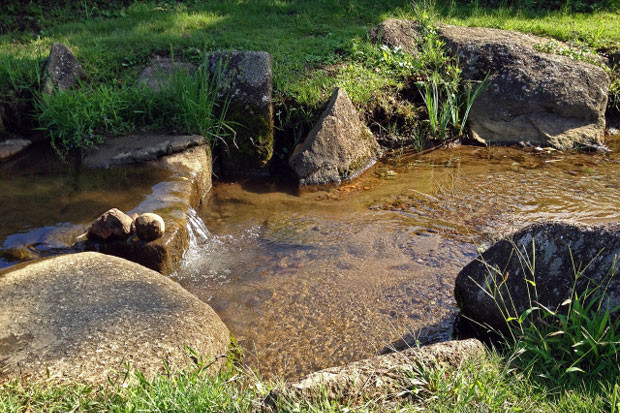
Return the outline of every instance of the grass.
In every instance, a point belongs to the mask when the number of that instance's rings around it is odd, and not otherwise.
[[[407,398],[388,403],[369,399],[362,406],[352,406],[324,398],[312,401],[294,398],[279,399],[275,412],[364,412],[398,411],[405,412],[500,412],[514,411],[569,412],[620,412],[620,381],[603,384],[595,383],[566,389],[549,387],[512,367],[503,356],[494,351],[483,356],[466,361],[459,368],[420,367],[418,371],[407,378],[412,384]],[[182,372],[164,374],[148,380],[135,371],[130,384],[109,385],[99,388],[76,384],[56,385],[44,382],[30,383],[11,382],[0,386],[0,411],[7,412],[160,412],[243,412],[260,411],[262,402],[274,383],[262,381],[252,374],[234,370],[209,378],[203,370],[196,369]]]
[[[366,33],[374,25],[389,17],[414,18],[417,12],[408,0],[320,0],[311,2],[275,0],[228,0],[213,2],[188,0],[184,1],[119,1],[90,3],[90,8],[74,1],[71,7],[45,9],[14,5],[0,11],[0,20],[26,12],[38,19],[39,31],[19,31],[14,24],[0,36],[0,99],[10,101],[16,90],[37,89],[38,75],[34,69],[41,63],[53,41],[63,42],[73,50],[85,68],[87,94],[102,93],[100,87],[124,89],[131,86],[142,68],[153,54],[172,56],[180,60],[201,62],[207,52],[224,49],[265,50],[273,56],[276,112],[280,113],[276,126],[290,135],[304,136],[336,86],[344,87],[356,105],[367,113],[372,112],[372,106],[398,94],[406,85],[406,76],[412,72],[411,59],[396,51],[385,51],[368,43]],[[437,18],[446,23],[504,28],[539,34],[597,49],[617,46],[620,42],[620,16],[617,11],[597,11],[593,13],[574,13],[563,10],[554,11],[501,8],[491,9],[445,1],[437,6]],[[298,109],[294,115],[283,113],[292,108]]]
[[[134,132],[137,128],[166,129],[203,135],[211,142],[228,131],[224,120],[228,103],[217,98],[222,68],[210,75],[205,67],[201,67],[193,73],[183,70],[173,73],[166,85],[161,82],[157,94],[149,87],[137,87],[123,85],[115,86],[100,84],[69,91],[57,91],[54,95],[40,94],[36,103],[36,118],[41,129],[48,131],[51,138],[52,145],[62,156],[74,149],[86,149],[103,141],[106,135],[116,135]]]

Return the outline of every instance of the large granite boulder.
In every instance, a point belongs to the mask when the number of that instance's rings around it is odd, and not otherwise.
[[[192,364],[192,358],[186,350],[191,348],[204,358],[205,362],[215,361],[210,370],[215,373],[224,361],[230,339],[229,331],[214,311],[174,282],[146,268],[122,259],[95,253],[79,253],[40,261],[3,273],[0,278],[0,382],[15,379],[46,379],[48,375],[56,382],[83,382],[103,385],[125,370],[127,364],[150,377],[157,373],[184,368]]]
[[[220,75],[220,96],[230,99],[226,115],[226,119],[235,131],[233,135],[225,137],[225,142],[219,142],[219,154],[222,173],[226,175],[268,175],[266,167],[272,157],[274,148],[272,65],[271,56],[266,52],[250,51],[213,52],[206,61],[210,75]]]
[[[462,314],[480,324],[496,330],[506,330],[505,315],[500,312],[500,307],[511,316],[518,316],[531,306],[535,290],[538,302],[551,309],[555,309],[566,299],[570,297],[575,278],[575,268],[584,270],[576,284],[576,291],[581,293],[589,282],[591,286],[605,286],[611,275],[620,270],[620,224],[593,227],[563,223],[547,223],[528,226],[510,237],[493,245],[478,259],[471,262],[456,276],[455,297]],[[612,277],[606,291],[606,305],[613,307],[620,305],[620,276]]]
[[[76,86],[79,80],[85,76],[81,65],[75,56],[68,47],[60,43],[53,43],[50,50],[50,54],[45,66],[44,73],[44,81],[42,87],[43,92],[50,94],[56,89],[63,91],[68,90]]]
[[[341,367],[334,367],[315,372],[298,382],[284,384],[274,389],[266,400],[268,406],[276,406],[279,401],[287,398],[312,402],[327,400],[351,406],[359,406],[368,400],[383,401],[395,401],[410,398],[416,391],[416,377],[421,365],[430,368],[458,368],[463,361],[484,354],[484,346],[480,341],[473,339],[459,341],[450,341],[375,357],[351,363]]]
[[[488,75],[488,85],[475,102],[469,115],[471,133],[475,139],[491,144],[523,144],[547,146],[564,149],[580,146],[598,146],[603,142],[607,101],[610,81],[604,70],[599,67],[563,56],[543,52],[549,40],[512,31],[494,29],[461,27],[442,25],[437,29],[450,54],[458,58],[463,70],[463,78],[479,83]],[[417,24],[411,21],[389,20],[371,31],[371,38],[386,44],[400,46],[407,52],[414,53],[420,38]]]
[[[355,176],[369,166],[374,160],[379,147],[372,134],[360,119],[358,112],[344,89],[339,88],[335,90],[326,108],[322,114],[317,124],[308,135],[303,143],[297,146],[289,159],[289,166],[295,171],[302,185],[337,183]]]

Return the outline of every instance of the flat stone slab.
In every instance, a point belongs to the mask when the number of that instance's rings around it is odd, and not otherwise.
[[[132,135],[120,137],[110,138],[103,144],[86,155],[83,160],[83,165],[89,168],[104,168],[156,160],[164,156],[185,151],[188,148],[204,144],[206,142],[204,137],[199,135],[171,135],[145,134],[143,135]]]
[[[121,378],[127,364],[134,369],[138,369],[148,377],[171,370],[183,369],[193,364],[192,358],[186,353],[186,348],[194,349],[207,362],[218,359],[210,369],[214,374],[224,362],[230,340],[229,331],[212,309],[171,280],[147,268],[119,258],[88,252],[61,256],[28,264],[0,274],[0,383],[12,379],[35,380],[48,380],[48,373],[53,382],[79,382],[105,385],[109,379]]]
[[[0,141],[0,162],[7,160],[15,156],[23,151],[29,147],[33,143],[29,140],[23,139],[10,139],[8,140]]]
[[[446,367],[457,368],[464,360],[484,354],[484,346],[479,340],[469,339],[460,341],[450,341],[375,357],[351,363],[344,366],[330,368],[315,372],[298,382],[284,384],[275,388],[266,399],[266,405],[277,405],[279,399],[293,398],[313,402],[317,402],[325,399],[345,404],[350,407],[359,406],[368,400],[383,401],[402,400],[412,396],[416,390],[413,378],[418,374],[420,364],[427,367]]]

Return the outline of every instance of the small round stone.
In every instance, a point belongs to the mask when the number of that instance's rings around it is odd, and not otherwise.
[[[165,223],[161,216],[153,213],[144,213],[137,217],[134,222],[136,233],[141,240],[148,242],[155,240],[163,236],[165,229]]]

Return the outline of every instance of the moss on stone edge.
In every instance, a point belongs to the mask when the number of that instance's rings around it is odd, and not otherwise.
[[[252,109],[240,104],[235,104],[228,107],[226,120],[236,134],[230,134],[224,138],[224,143],[220,143],[220,151],[226,172],[233,175],[238,174],[244,175],[252,171],[257,171],[266,167],[273,156],[274,150],[274,135],[273,126],[266,116],[261,111]]]

